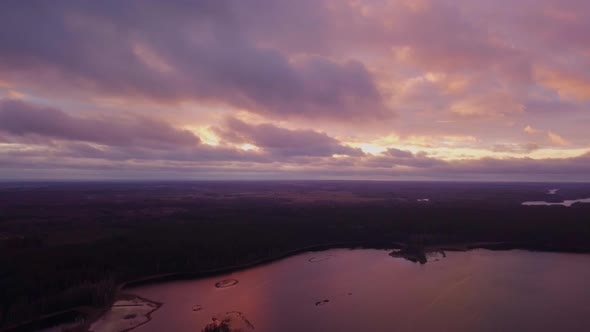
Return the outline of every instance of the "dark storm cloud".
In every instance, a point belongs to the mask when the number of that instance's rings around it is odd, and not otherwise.
[[[240,1],[194,1],[4,1],[0,13],[0,74],[22,81],[26,76],[56,81],[65,87],[75,87],[118,96],[138,96],[163,100],[176,101],[189,99],[218,101],[264,114],[306,117],[356,117],[364,119],[384,116],[388,113],[371,75],[362,63],[354,61],[336,61],[314,55],[301,55],[293,59],[277,49],[261,45],[260,41],[249,35],[248,21],[240,17],[266,5],[266,1],[252,1],[247,12]]]
[[[324,133],[308,130],[291,130],[279,127],[269,124],[249,124],[234,118],[229,118],[226,122],[226,126],[217,130],[218,134],[223,138],[233,143],[248,143],[256,146],[273,155],[281,157],[296,156],[331,156],[335,154],[341,155],[360,156],[364,154],[362,150],[344,145],[340,142]]]
[[[38,136],[57,139],[77,141],[83,141],[116,146],[147,145],[152,147],[177,146],[192,146],[200,143],[200,139],[189,131],[177,129],[163,122],[145,118],[124,119],[120,118],[89,118],[73,116],[57,109],[41,107],[17,100],[4,99],[0,101],[0,131],[8,135],[21,137]]]

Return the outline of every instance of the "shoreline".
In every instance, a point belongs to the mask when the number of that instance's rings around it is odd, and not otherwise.
[[[137,296],[131,293],[126,293],[125,289],[180,280],[192,280],[226,274],[272,263],[296,255],[308,252],[316,252],[334,249],[381,249],[388,250],[416,248],[425,252],[440,251],[453,251],[457,252],[481,249],[496,251],[523,250],[535,252],[567,253],[574,254],[590,254],[590,247],[569,247],[561,245],[553,245],[545,243],[487,242],[473,242],[435,243],[419,246],[398,242],[377,241],[373,242],[359,241],[350,241],[306,246],[290,250],[268,257],[256,259],[250,262],[246,263],[201,271],[168,273],[147,276],[122,282],[117,286],[113,296],[113,300],[103,307],[98,308],[87,306],[80,306],[44,315],[37,319],[0,329],[0,332],[13,332],[30,331],[34,329],[41,329],[73,321],[64,318],[82,317],[85,322],[71,331],[89,331],[90,327],[119,299],[126,296]],[[407,259],[404,254],[397,257]]]
[[[86,331],[90,331],[90,329],[106,312],[109,308],[113,307],[113,304],[118,300],[123,300],[131,298],[135,298],[154,304],[156,308],[154,308],[145,314],[146,321],[142,322],[139,324],[129,328],[119,331],[122,332],[128,332],[133,330],[148,323],[152,320],[152,314],[158,310],[162,307],[163,303],[149,299],[133,294],[117,294],[116,299],[111,303],[110,307],[103,310],[101,310],[101,314],[96,317],[93,321],[89,321],[76,328],[81,329]]]

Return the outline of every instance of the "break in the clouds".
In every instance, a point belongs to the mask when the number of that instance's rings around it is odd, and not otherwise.
[[[65,1],[7,1],[0,2],[0,177],[5,178],[252,178],[311,178],[585,180],[589,170],[590,133],[590,44],[585,33],[590,27],[590,5],[584,0],[497,0],[323,0]]]

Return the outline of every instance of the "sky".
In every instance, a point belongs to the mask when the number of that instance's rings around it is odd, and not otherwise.
[[[384,180],[584,181],[590,179],[590,14],[589,0],[169,0],[165,1],[7,0],[0,2],[0,180],[63,179],[81,180],[112,179],[361,179]]]

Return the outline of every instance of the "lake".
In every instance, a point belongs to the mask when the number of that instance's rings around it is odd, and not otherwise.
[[[522,205],[529,206],[548,206],[559,205],[567,207],[571,207],[573,204],[578,203],[590,203],[590,198],[583,198],[585,199],[564,200],[561,202],[536,201],[531,201],[523,202]]]
[[[138,287],[125,292],[140,296],[132,301],[140,309],[135,313],[117,311],[126,306],[113,309],[93,325],[93,330],[101,332],[128,329],[144,323],[132,330],[137,332],[184,331],[197,332],[212,324],[223,324],[224,320],[237,331],[297,332],[356,331],[386,332],[397,331],[590,331],[590,255],[530,252],[517,250],[506,251],[473,250],[465,252],[450,252],[431,254],[427,263],[423,265],[392,257],[384,250],[354,250],[337,249],[301,254],[269,264],[221,276],[189,281],[177,281]],[[151,312],[151,321],[147,321],[146,312]]]

